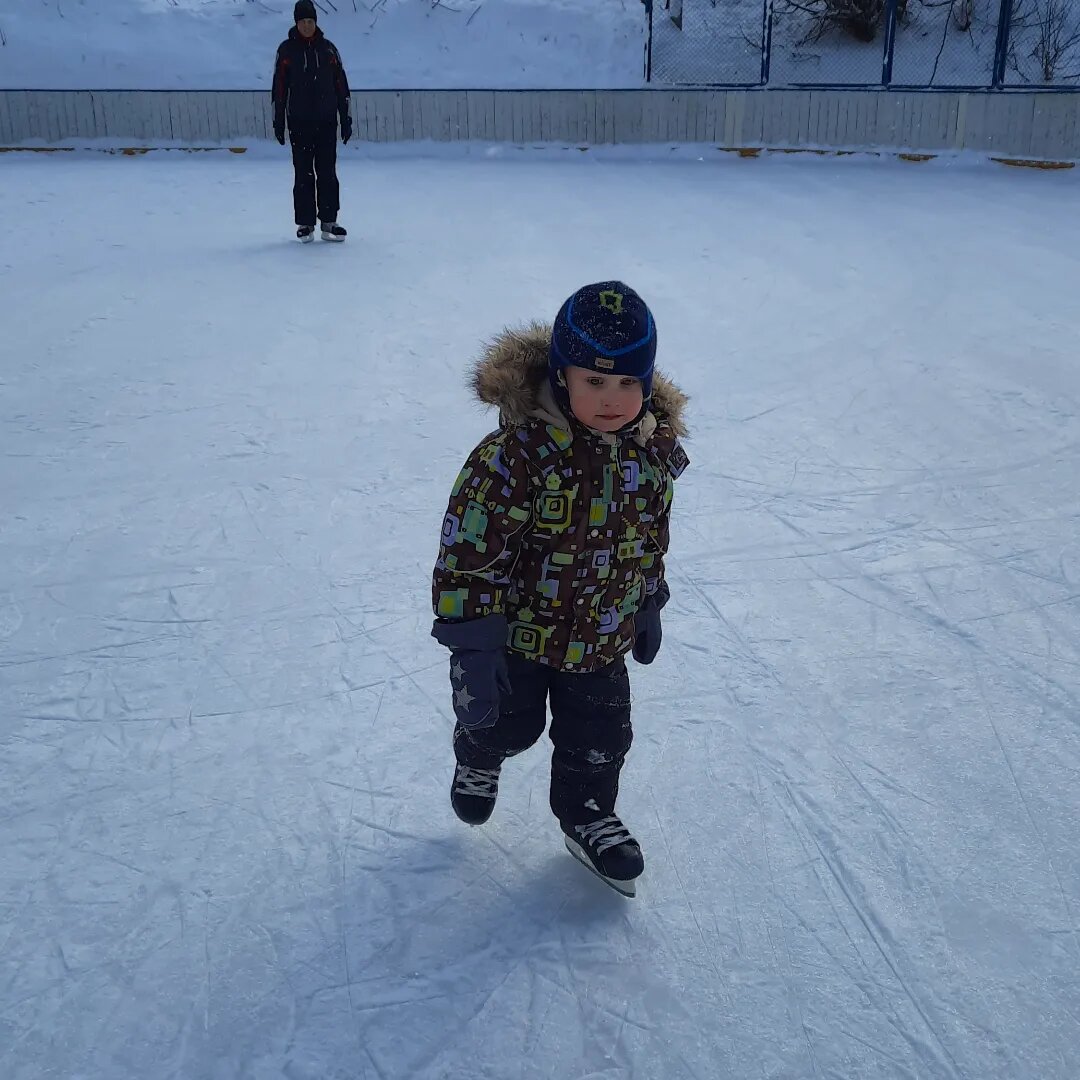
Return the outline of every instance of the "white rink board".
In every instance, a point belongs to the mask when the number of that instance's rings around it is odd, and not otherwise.
[[[435,90],[357,91],[352,95],[358,140],[377,143],[406,141],[606,144],[709,143],[728,147],[755,147],[919,151],[971,151],[1041,159],[1080,158],[1080,93],[949,93],[801,89],[797,90],[571,90],[551,91]],[[204,145],[272,137],[270,101],[265,91],[33,91],[0,91],[0,147],[114,138]]]

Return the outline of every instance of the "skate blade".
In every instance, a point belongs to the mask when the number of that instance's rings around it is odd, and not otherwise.
[[[564,835],[564,842],[570,854],[595,876],[615,891],[627,898],[636,898],[636,879],[624,881],[607,877],[599,872],[593,865],[584,851],[578,844],[569,837]]]
[[[314,234],[309,234],[309,235],[299,238],[300,243],[304,244],[308,244],[314,242]]]
[[[347,237],[336,236],[323,233],[322,238],[324,241],[336,243],[343,243]]]

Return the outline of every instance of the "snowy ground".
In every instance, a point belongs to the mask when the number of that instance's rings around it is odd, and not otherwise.
[[[5,158],[0,212],[0,456],[0,1073],[6,1080],[686,1078],[1073,1080],[1080,1074],[1080,730],[1080,372],[1076,351],[1080,233],[1076,177],[982,167],[776,160],[711,164],[557,158],[347,160],[342,166],[348,245],[301,247],[290,240],[289,163],[281,156]],[[463,456],[491,425],[464,391],[464,364],[504,321],[549,315],[574,286],[612,273],[627,277],[654,303],[664,368],[693,395],[691,465],[678,488],[664,650],[654,667],[634,671],[636,736],[619,803],[649,860],[638,899],[622,901],[565,854],[546,806],[547,752],[540,746],[510,765],[491,825],[472,832],[451,816],[447,660],[429,636],[429,575],[448,489]]]
[[[677,29],[658,3],[654,22],[653,77],[657,82],[755,84],[760,80],[764,0],[684,0],[682,30]],[[965,31],[958,27],[960,5],[949,0],[909,0],[906,13],[897,26],[892,83],[897,86],[988,87],[992,84],[995,51],[1001,8],[1000,0],[969,0],[971,20]],[[772,86],[799,84],[880,85],[886,45],[883,27],[872,42],[863,43],[837,27],[819,37],[811,33],[816,22],[810,13],[824,6],[810,0],[774,0],[769,81]],[[1076,85],[1080,74],[1080,4],[1055,0],[1015,0],[1006,81],[1008,85]],[[1034,53],[1044,40],[1060,50],[1048,76]]]
[[[322,28],[340,49],[351,84],[357,88],[614,88],[642,85],[647,18],[640,0],[335,0],[317,0]],[[0,89],[180,89],[184,90],[269,89],[276,47],[291,28],[294,0],[18,0],[0,7]]]
[[[319,0],[321,26],[341,50],[352,85],[358,88],[622,88],[643,86],[647,15],[639,0]],[[269,88],[274,51],[291,26],[293,0],[25,0],[0,6],[0,89],[135,89],[212,90]],[[656,84],[705,82],[754,85],[760,80],[764,0],[684,0],[682,32],[674,27],[663,2],[656,0],[652,73]],[[1001,0],[971,0],[971,25],[960,31],[951,4],[940,0],[912,0],[897,33],[893,77],[894,85],[990,86]],[[839,30],[808,41],[809,20],[803,0],[775,0],[770,85],[843,83],[874,86],[882,80],[884,34],[864,45]],[[1015,0],[1008,84],[1075,84],[1080,66],[1080,5],[1048,0]],[[1048,81],[1033,53],[1053,8],[1061,17],[1058,60]]]
[[[760,79],[764,0],[684,0],[682,31],[666,17],[655,18],[653,76],[661,81],[754,84]],[[971,28],[965,33],[957,29],[950,2],[910,0],[907,17],[898,26],[894,55],[894,85],[936,86],[991,86],[1000,0],[973,0]],[[774,0],[769,85],[816,84],[878,85],[882,82],[885,47],[884,32],[864,44],[838,28],[819,38],[810,37],[813,21],[806,9],[816,7],[801,0]],[[1022,44],[1022,33],[1018,28],[1015,41]],[[1029,72],[1029,81],[1043,81]]]

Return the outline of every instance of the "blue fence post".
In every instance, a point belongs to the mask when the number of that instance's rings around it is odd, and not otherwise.
[[[882,77],[882,84],[885,88],[892,84],[896,35],[898,20],[898,0],[887,0],[885,18],[885,35]]]
[[[648,20],[645,38],[645,82],[652,82],[652,0],[641,0],[645,5],[645,15]]]
[[[996,42],[992,85],[994,89],[1001,89],[1005,82],[1014,0],[1001,0],[997,37]]]
[[[773,21],[773,8],[774,0],[764,0],[763,7],[762,39],[761,54],[760,84],[764,87],[768,85],[770,77]]]

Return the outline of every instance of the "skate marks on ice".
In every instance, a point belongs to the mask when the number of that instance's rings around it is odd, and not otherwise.
[[[789,996],[791,1017],[806,1033],[807,1070],[861,1057],[858,1075],[1010,1075],[1030,1068],[1058,1078],[1076,1072],[1075,1050],[1062,1031],[1075,1031],[1078,873],[1068,822],[1077,818],[1076,799],[1048,777],[1076,775],[1080,760],[1077,726],[1077,586],[1067,570],[1076,551],[1077,416],[1059,413],[1045,451],[1026,454],[1022,441],[971,441],[989,461],[963,468],[936,466],[930,430],[908,445],[889,426],[889,410],[962,441],[971,428],[984,424],[1008,392],[983,374],[982,400],[966,386],[967,411],[946,400],[936,417],[929,396],[941,386],[893,388],[889,408],[868,389],[860,397],[861,458],[883,462],[857,486],[835,488],[835,446],[767,427],[725,456],[725,475],[712,480],[747,511],[720,524],[720,552],[674,559],[687,664],[681,671],[685,705],[674,715],[700,717],[665,738],[660,754],[678,737],[701,739],[701,723],[718,725],[724,749],[702,754],[697,790],[718,790],[731,818],[744,821],[719,864],[740,863],[731,847],[741,842],[750,853],[732,891],[760,896],[772,968]],[[1055,412],[1028,388],[1027,409],[1008,412],[1013,429]],[[710,632],[724,678],[691,678]],[[717,778],[716,762],[727,758],[741,779]],[[699,529],[690,515],[690,548]],[[853,436],[833,430],[829,442]]]
[[[13,186],[33,181],[52,201],[27,206],[43,243],[20,252],[23,270],[3,297],[18,310],[5,420],[0,536],[0,851],[0,1075],[18,1080],[55,1076],[467,1079],[515,1077],[960,1077],[1074,1079],[1076,1022],[1078,591],[1076,475],[1080,393],[1061,316],[1080,241],[1061,186],[952,175],[780,168],[722,175],[727,212],[716,214],[716,172],[639,164],[592,168],[364,162],[362,184],[383,213],[343,275],[263,255],[282,213],[277,167],[253,161],[191,168],[127,162],[122,185],[96,161],[10,169]],[[490,420],[468,411],[460,374],[481,330],[517,310],[527,318],[566,272],[565,235],[580,235],[574,266],[652,251],[642,287],[676,315],[664,322],[673,374],[693,395],[693,468],[680,479],[664,650],[634,681],[636,733],[619,805],[647,863],[632,905],[572,863],[546,807],[547,745],[508,763],[493,821],[471,832],[452,817],[446,659],[426,636],[431,544],[461,450]],[[143,274],[126,238],[133,206],[144,206],[138,241],[169,253],[158,275]],[[479,280],[425,255],[436,250],[489,252],[491,270]],[[596,223],[595,205],[634,210],[636,248]],[[212,221],[224,198],[238,209],[226,237],[190,232],[192,214]],[[567,224],[558,241],[520,220],[524,199]],[[1008,247],[1029,253],[1006,285],[981,273]],[[638,209],[661,185],[673,195],[655,223]],[[865,221],[878,221],[887,242],[868,244]]]

